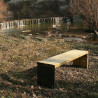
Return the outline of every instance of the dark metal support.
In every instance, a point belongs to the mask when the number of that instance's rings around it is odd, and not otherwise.
[[[41,63],[38,62],[37,65],[37,81],[38,85],[50,88],[54,88],[55,76],[55,67],[56,66],[52,65]]]

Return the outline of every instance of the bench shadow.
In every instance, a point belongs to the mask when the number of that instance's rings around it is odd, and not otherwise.
[[[63,88],[69,92],[66,92],[65,96],[66,95],[67,95],[71,98],[71,97],[75,97],[76,98],[77,95],[78,97],[81,98],[78,96],[82,96],[81,95],[88,97],[86,96],[91,96],[89,95],[94,93],[95,95],[97,92],[97,86],[98,84],[95,83],[95,84],[88,82],[83,82],[85,81],[79,82],[81,81],[74,82],[76,81],[70,81],[70,82],[66,80],[60,80],[56,81],[55,87],[58,88],[56,89]],[[89,98],[98,98],[94,95],[91,95],[93,96]],[[65,93],[63,91],[60,92]],[[87,85],[89,86],[86,86]]]
[[[35,86],[38,84],[36,83],[37,79],[37,74],[36,76],[37,72],[37,67],[33,67],[35,68],[31,68],[21,72],[18,72],[10,71],[7,73],[0,74],[0,79],[1,77],[2,82],[0,82],[0,89],[13,89],[13,91],[17,90],[17,88],[18,86],[20,90],[21,88],[21,92],[23,90],[24,91],[25,90],[27,92],[31,92],[27,89],[25,88],[28,87],[29,85],[29,87],[33,85],[34,86]]]

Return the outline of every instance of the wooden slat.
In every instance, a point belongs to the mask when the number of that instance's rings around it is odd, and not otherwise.
[[[78,50],[72,50],[67,52],[54,56],[49,58],[38,62],[41,63],[53,65],[55,66],[55,68],[60,66],[61,65],[62,65],[69,62],[74,60],[78,58],[87,54],[88,54],[88,51]]]

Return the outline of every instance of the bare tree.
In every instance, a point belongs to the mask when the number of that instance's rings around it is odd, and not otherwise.
[[[89,24],[90,25],[92,26],[93,30],[98,30],[98,0],[70,0],[74,3],[73,4],[71,7],[71,11],[75,14],[81,15],[85,16],[85,17]]]
[[[0,0],[0,20],[2,20],[6,19],[8,12],[8,7],[7,3],[6,3],[2,0]]]

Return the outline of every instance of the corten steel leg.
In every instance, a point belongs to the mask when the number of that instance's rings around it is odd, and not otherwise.
[[[38,85],[50,88],[54,88],[55,76],[55,66],[47,64],[39,63],[38,61],[37,66],[37,81]]]
[[[73,61],[73,65],[80,66],[88,69],[88,55],[89,54],[85,55]]]

